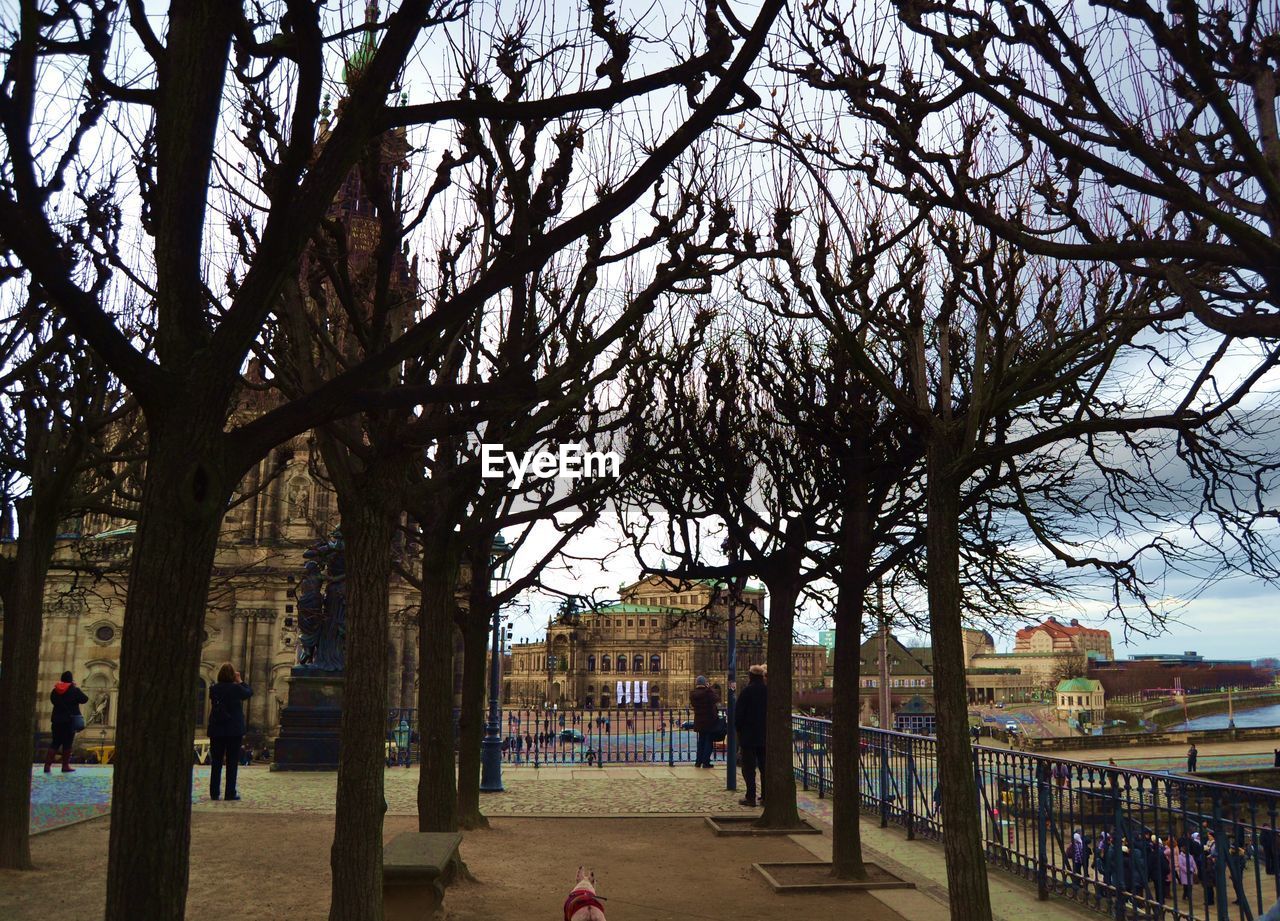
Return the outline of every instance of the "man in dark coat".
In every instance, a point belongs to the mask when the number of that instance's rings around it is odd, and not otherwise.
[[[749,668],[749,683],[739,694],[735,710],[735,725],[740,751],[740,760],[746,788],[746,796],[739,803],[751,807],[757,806],[756,769],[760,768],[762,786],[766,739],[767,690],[764,678],[764,668],[758,664]]]
[[[45,758],[44,773],[50,773],[56,754],[60,749],[62,755],[62,772],[75,772],[70,766],[70,758],[76,732],[84,728],[79,705],[89,702],[86,694],[75,685],[71,671],[64,671],[52,691],[50,697],[53,707],[51,721],[52,739]]]
[[[712,760],[714,737],[719,721],[719,696],[709,685],[707,677],[700,675],[696,677],[694,689],[690,692],[690,704],[694,714],[693,727],[697,735],[697,747],[695,767],[713,768]]]

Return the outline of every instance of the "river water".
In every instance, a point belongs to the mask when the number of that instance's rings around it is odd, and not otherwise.
[[[1245,710],[1237,709],[1234,715],[1236,728],[1255,727],[1280,726],[1280,705],[1272,705]],[[1228,725],[1228,713],[1223,713],[1193,718],[1187,722],[1181,723],[1168,727],[1170,731],[1225,729]]]

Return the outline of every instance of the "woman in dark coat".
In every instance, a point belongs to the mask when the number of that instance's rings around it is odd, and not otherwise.
[[[84,728],[83,718],[80,712],[80,705],[89,701],[86,694],[74,684],[72,672],[64,671],[59,682],[55,684],[50,696],[53,707],[51,722],[52,739],[46,755],[44,771],[50,774],[56,754],[60,749],[62,756],[62,772],[75,772],[70,766],[70,757],[76,733]]]
[[[240,673],[228,662],[219,669],[217,682],[209,688],[210,708],[207,728],[211,744],[211,775],[210,796],[212,800],[219,800],[222,773],[224,764],[226,768],[226,786],[224,799],[229,800],[240,800],[236,787],[241,745],[246,731],[246,725],[242,702],[252,696],[252,688],[242,681]]]
[[[706,676],[698,675],[695,681],[695,686],[690,695],[690,702],[693,712],[693,728],[697,736],[697,745],[695,767],[712,768],[714,738],[719,720],[719,696],[709,685]]]

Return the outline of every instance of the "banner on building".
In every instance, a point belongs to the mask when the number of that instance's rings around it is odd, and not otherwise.
[[[626,704],[626,682],[621,680],[617,681],[617,692],[615,698],[618,706],[622,706]]]
[[[641,687],[640,692],[640,703],[647,706],[649,702],[648,691],[648,687],[649,683],[647,679],[640,682]]]

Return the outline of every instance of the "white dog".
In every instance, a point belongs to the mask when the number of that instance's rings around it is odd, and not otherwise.
[[[564,921],[606,921],[604,907],[601,903],[601,897],[596,896],[594,872],[587,872],[581,865],[578,869],[575,884],[564,904]]]

